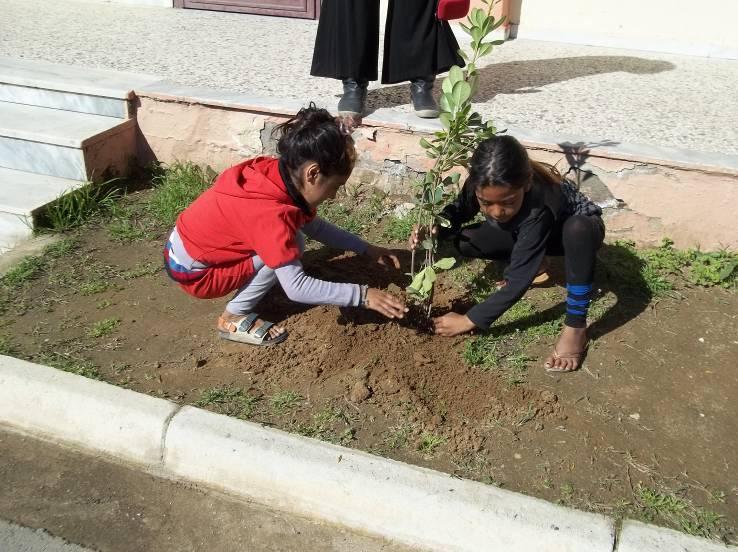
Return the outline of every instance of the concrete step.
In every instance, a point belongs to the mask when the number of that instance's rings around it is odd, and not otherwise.
[[[0,255],[32,235],[35,214],[64,194],[77,189],[86,183],[82,181],[61,178],[4,168],[0,168]]]
[[[91,68],[71,66],[31,60],[6,58],[0,57],[0,101],[86,113],[119,118],[129,118],[131,114],[130,103],[134,96],[132,90],[159,80],[159,77]]]
[[[135,121],[103,116],[12,103],[0,102],[0,167],[13,169],[77,180],[97,180],[126,173],[130,160],[135,154]]]

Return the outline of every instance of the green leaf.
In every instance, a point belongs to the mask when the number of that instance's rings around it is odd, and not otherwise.
[[[457,185],[459,183],[461,175],[460,173],[456,172],[457,173],[453,173],[450,175],[451,181],[454,185]]]
[[[427,238],[421,242],[421,247],[425,250],[433,250],[434,248],[434,244],[432,239],[431,238]]]
[[[491,41],[490,44],[494,46],[498,46],[504,44],[505,42],[505,40],[501,39],[499,40]]]
[[[734,262],[726,265],[720,272],[718,277],[720,281],[724,281],[728,279],[732,274],[735,269],[738,268],[738,262]]]
[[[463,70],[459,67],[455,65],[450,68],[447,78],[451,80],[452,85],[460,81],[464,81],[464,77]]]
[[[465,81],[461,81],[456,83],[453,88],[452,94],[453,102],[457,108],[461,107],[471,96],[471,88],[469,84]]]
[[[506,19],[506,16],[502,16],[501,18],[494,23],[490,30],[491,31],[493,31],[500,27],[501,25],[505,23]]]
[[[485,56],[492,52],[493,47],[492,43],[484,43],[480,45],[479,51],[479,55],[480,57]]]
[[[471,28],[468,26],[462,23],[459,23],[459,24],[464,31],[465,32],[468,34],[472,33],[471,32]]]
[[[449,113],[445,112],[441,112],[439,116],[439,120],[442,125],[445,129],[449,130],[451,126],[451,118]]]
[[[441,187],[440,187],[435,190],[433,203],[437,205],[443,201],[445,193],[443,188]]]
[[[456,263],[456,259],[453,257],[447,257],[438,260],[433,264],[433,268],[440,270],[448,270],[453,267]]]
[[[473,42],[478,43],[483,38],[483,34],[481,28],[475,26],[472,29],[471,37],[472,35]]]
[[[453,96],[447,93],[443,93],[440,98],[439,103],[440,108],[444,112],[452,113],[454,110],[453,100]]]
[[[443,93],[451,94],[453,87],[453,82],[452,84],[450,77],[449,79],[448,77],[443,80],[442,85],[442,89]]]
[[[420,141],[420,145],[425,149],[430,149],[434,147],[424,138],[421,138]]]
[[[451,221],[447,218],[443,216],[439,215],[438,214],[435,218],[435,223],[444,228],[451,228],[452,226]]]

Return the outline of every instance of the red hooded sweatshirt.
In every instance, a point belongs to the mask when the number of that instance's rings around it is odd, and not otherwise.
[[[315,217],[315,210],[309,216],[293,203],[280,176],[278,159],[269,157],[256,157],[228,169],[219,176],[212,187],[207,190],[179,215],[177,222],[177,230],[187,252],[192,258],[212,268],[239,265],[239,273],[244,283],[254,275],[253,257],[258,255],[268,267],[275,269],[299,258],[301,254],[296,239],[296,234],[301,227]],[[225,290],[213,290],[195,294],[209,297],[222,296],[236,288]]]

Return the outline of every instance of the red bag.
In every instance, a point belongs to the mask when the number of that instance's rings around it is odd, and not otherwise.
[[[437,18],[440,20],[450,20],[463,18],[468,14],[470,7],[470,0],[439,0],[437,12]]]

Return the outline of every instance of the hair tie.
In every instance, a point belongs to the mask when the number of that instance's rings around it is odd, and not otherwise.
[[[346,137],[350,137],[356,127],[356,122],[353,117],[341,117],[339,116],[334,119],[337,127],[342,135]]]

